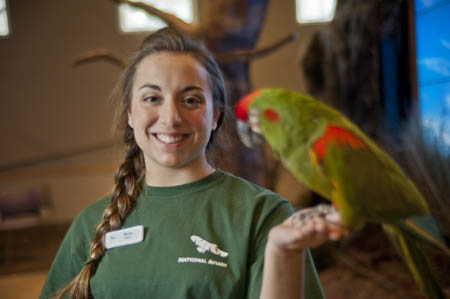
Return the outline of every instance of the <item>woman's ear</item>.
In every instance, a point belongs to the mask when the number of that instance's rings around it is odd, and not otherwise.
[[[217,128],[218,121],[222,113],[220,110],[216,109],[214,113],[212,129],[212,131],[215,131]]]
[[[132,113],[128,112],[128,125],[132,128],[134,128],[133,120],[131,116],[131,114]]]

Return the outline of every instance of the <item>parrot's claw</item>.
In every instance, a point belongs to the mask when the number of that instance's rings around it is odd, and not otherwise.
[[[342,229],[342,226],[338,223],[340,218],[340,217],[336,208],[330,205],[326,204],[319,204],[319,205],[309,208],[299,210],[290,217],[290,221],[292,225],[297,226],[303,226],[307,223],[311,221],[315,218],[321,218],[329,225],[333,227]],[[332,221],[336,218],[336,222]]]

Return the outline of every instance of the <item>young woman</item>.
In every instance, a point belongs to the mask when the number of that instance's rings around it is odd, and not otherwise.
[[[221,73],[212,56],[200,42],[173,29],[165,28],[149,35],[124,72],[116,90],[121,102],[119,125],[123,128],[126,148],[124,160],[115,176],[115,186],[111,195],[88,206],[75,218],[56,256],[42,291],[41,298],[260,298],[299,298],[303,292],[307,298],[322,298],[322,292],[310,255],[306,248],[318,245],[329,238],[337,238],[341,234],[332,232],[324,221],[317,219],[302,227],[294,227],[287,218],[294,212],[289,203],[274,193],[213,167],[208,161],[207,154],[223,122],[226,104],[225,84]],[[140,228],[143,228],[142,240],[126,242],[140,236]],[[115,230],[115,235],[105,234]]]

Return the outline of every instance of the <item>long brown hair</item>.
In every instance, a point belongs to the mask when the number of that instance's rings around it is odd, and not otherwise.
[[[79,274],[63,288],[57,292],[56,298],[61,298],[66,294],[71,298],[84,299],[91,298],[89,283],[91,277],[106,251],[104,237],[107,232],[120,228],[123,222],[132,209],[141,189],[140,180],[144,174],[145,165],[142,152],[136,143],[133,130],[128,124],[128,114],[130,110],[132,95],[132,87],[136,70],[142,59],[149,55],[160,52],[176,52],[189,54],[202,64],[209,74],[210,84],[213,96],[214,109],[220,113],[217,124],[217,129],[212,132],[207,146],[208,150],[215,139],[219,127],[222,125],[226,108],[226,92],[223,76],[211,53],[207,49],[203,43],[193,37],[172,28],[167,27],[150,34],[145,38],[139,50],[130,60],[113,92],[113,98],[119,100],[117,119],[117,128],[123,130],[123,135],[125,146],[125,155],[123,161],[115,175],[115,186],[111,195],[110,203],[103,213],[101,221],[96,225],[93,239],[90,244],[89,257]]]

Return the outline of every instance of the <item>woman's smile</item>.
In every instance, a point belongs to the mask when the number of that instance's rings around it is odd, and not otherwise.
[[[152,133],[152,134],[156,139],[162,143],[170,145],[181,145],[189,136],[189,134],[177,133]]]

